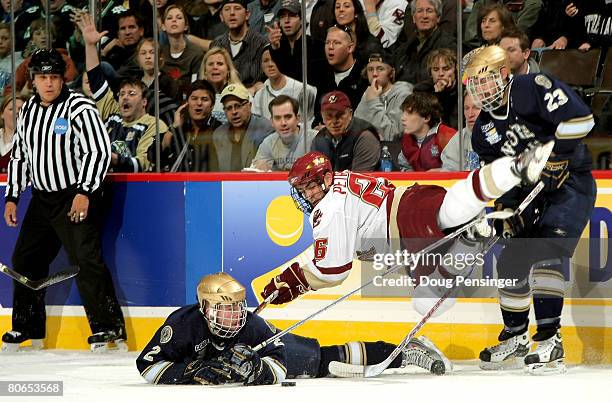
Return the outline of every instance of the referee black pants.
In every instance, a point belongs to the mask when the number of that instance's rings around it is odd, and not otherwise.
[[[33,195],[24,219],[12,258],[13,267],[18,272],[34,280],[42,279],[49,275],[49,265],[56,257],[62,245],[67,252],[71,264],[80,266],[80,272],[76,277],[76,282],[92,333],[110,330],[124,329],[124,319],[115,292],[110,273],[102,258],[99,229],[99,222],[101,218],[100,203],[101,191],[90,196],[87,218],[82,223],[73,223],[67,215],[70,210],[76,191],[71,189],[54,192],[43,192],[32,189]],[[34,291],[14,282],[14,290],[12,324],[14,331],[18,331],[33,339],[44,338],[46,334],[45,289]]]

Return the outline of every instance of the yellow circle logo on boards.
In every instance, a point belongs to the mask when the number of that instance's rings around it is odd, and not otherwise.
[[[301,237],[303,229],[303,213],[296,208],[292,199],[290,196],[279,196],[271,201],[267,208],[266,215],[266,230],[271,240],[275,243],[281,246],[289,246],[294,244]]]

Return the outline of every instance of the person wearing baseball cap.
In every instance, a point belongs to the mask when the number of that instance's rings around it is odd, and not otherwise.
[[[250,166],[259,146],[265,137],[274,132],[269,120],[252,113],[251,108],[250,94],[247,88],[239,84],[228,84],[221,93],[221,100],[228,122],[221,125],[213,132],[213,143],[215,147],[217,157],[216,161],[211,161],[211,170],[224,171],[239,171]]]
[[[399,141],[403,133],[401,118],[402,114],[401,105],[405,98],[413,92],[413,85],[409,83],[395,80],[395,71],[391,56],[387,51],[380,53],[373,53],[369,56],[368,61],[363,73],[370,84],[362,96],[360,102],[355,111],[355,116],[372,123],[385,141]]]
[[[355,171],[373,171],[378,169],[380,158],[380,140],[376,130],[369,122],[353,116],[352,103],[344,92],[335,90],[323,95],[321,102],[321,115],[325,126],[314,138],[311,150],[321,152],[328,156],[331,161],[334,171],[350,170]]]

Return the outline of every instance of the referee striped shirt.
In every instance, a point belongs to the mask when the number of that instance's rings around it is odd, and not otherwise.
[[[105,127],[94,102],[81,94],[73,92],[64,86],[59,96],[48,106],[43,106],[38,95],[31,97],[23,106],[18,117],[11,158],[8,168],[8,181],[5,195],[6,201],[16,202],[29,181],[36,190],[48,192],[60,191],[75,186],[78,193],[89,195],[100,187],[110,163],[110,143]]]

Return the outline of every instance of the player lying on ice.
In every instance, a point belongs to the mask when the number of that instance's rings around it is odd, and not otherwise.
[[[277,330],[262,318],[247,311],[246,300],[246,289],[227,273],[216,273],[202,278],[197,287],[198,304],[188,305],[172,313],[156,333],[137,359],[137,368],[147,382],[155,384],[209,384],[242,383],[246,385],[260,385],[281,383],[285,378],[293,378],[297,376],[316,377],[327,377],[329,361],[337,361],[355,364],[383,361],[396,346],[383,342],[350,342],[344,345],[320,346],[316,339],[287,334],[276,341],[256,352],[252,348],[273,336]],[[450,369],[450,362],[427,338],[419,337],[411,342],[401,355],[394,360],[390,367],[395,368],[416,365],[438,375]]]

